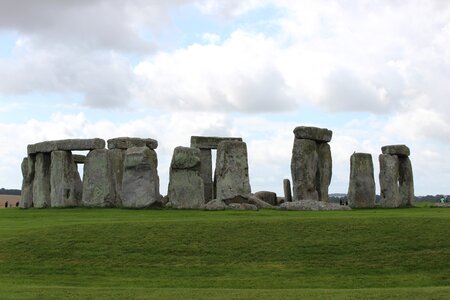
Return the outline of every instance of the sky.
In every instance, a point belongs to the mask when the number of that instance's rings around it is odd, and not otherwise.
[[[247,142],[251,191],[270,190],[282,195],[282,179],[290,177],[290,164],[294,134],[295,126],[315,126],[332,130],[333,177],[330,187],[330,193],[347,193],[351,155],[354,151],[372,153],[378,192],[379,155],[383,145],[404,144],[410,146],[416,195],[450,194],[450,39],[450,2],[443,0],[378,1],[318,0],[232,0],[224,1],[202,0],[40,0],[0,0],[0,188],[20,188],[22,178],[20,166],[28,144],[57,139],[130,136],[157,139],[161,193],[166,194],[171,156],[176,146],[189,146],[191,135],[242,137]]]

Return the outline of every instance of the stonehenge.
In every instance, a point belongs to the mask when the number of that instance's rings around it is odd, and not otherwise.
[[[332,171],[332,164],[331,151],[328,142],[330,142],[332,137],[332,131],[320,128],[300,126],[294,129],[295,138],[292,153],[291,166],[291,170],[293,186],[293,201],[306,200],[315,200],[328,202],[328,188],[331,181]]]
[[[382,147],[382,154],[379,155],[380,171],[379,175],[380,185],[381,206],[390,208],[407,207],[414,205],[414,187],[412,167],[409,157],[410,153],[410,149],[404,145],[391,145]]]
[[[160,193],[157,152],[158,141],[150,138],[118,137],[106,141],[99,138],[45,141],[27,146],[27,155],[21,163],[22,187],[21,208],[76,207],[119,207],[132,209],[161,208],[221,210],[225,209],[242,210],[269,209],[278,208],[284,210],[347,210],[353,208],[375,208],[375,185],[372,155],[367,153],[353,153],[350,158],[350,173],[348,191],[348,207],[329,202],[328,191],[332,175],[332,161],[330,145],[333,131],[323,128],[300,126],[295,128],[291,162],[292,190],[290,179],[283,179],[283,198],[270,191],[251,192],[249,173],[247,145],[240,137],[221,137],[191,136],[190,147],[179,146],[174,149],[169,169],[169,179],[167,195],[163,197]],[[379,155],[380,171],[379,175],[381,199],[380,206],[390,208],[414,206],[414,182],[409,148],[404,145],[390,145],[381,147],[383,153]],[[214,172],[212,150],[217,150]],[[78,171],[78,164],[84,164],[82,177]],[[72,151],[87,151],[86,156]]]
[[[375,191],[374,170],[373,166],[372,155],[367,153],[353,153],[350,159],[350,176],[348,194],[348,203],[351,208],[373,208],[375,205],[375,200],[376,196]]]

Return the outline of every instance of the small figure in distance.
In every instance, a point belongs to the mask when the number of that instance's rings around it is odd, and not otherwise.
[[[8,208],[8,201],[6,201],[5,204],[5,208]]]
[[[440,201],[442,204],[445,203],[445,199],[443,195],[441,199],[440,200]]]
[[[14,206],[19,207],[19,202],[16,202],[16,205]]]
[[[341,207],[343,205],[343,201],[341,197],[339,200],[340,202]]]

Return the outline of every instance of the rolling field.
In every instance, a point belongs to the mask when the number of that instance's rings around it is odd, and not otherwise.
[[[344,212],[292,212],[268,210],[242,212],[237,211],[206,212],[202,211],[95,209],[6,209],[0,210],[0,299],[77,299],[81,298],[102,299],[298,299],[302,298],[341,299],[450,299],[450,209],[432,209],[428,208],[359,210]]]

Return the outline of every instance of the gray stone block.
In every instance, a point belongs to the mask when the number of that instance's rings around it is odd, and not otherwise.
[[[310,127],[304,126],[299,126],[294,129],[295,138],[300,139],[306,139],[313,140],[319,142],[330,142],[332,137],[332,131],[325,128]]]

